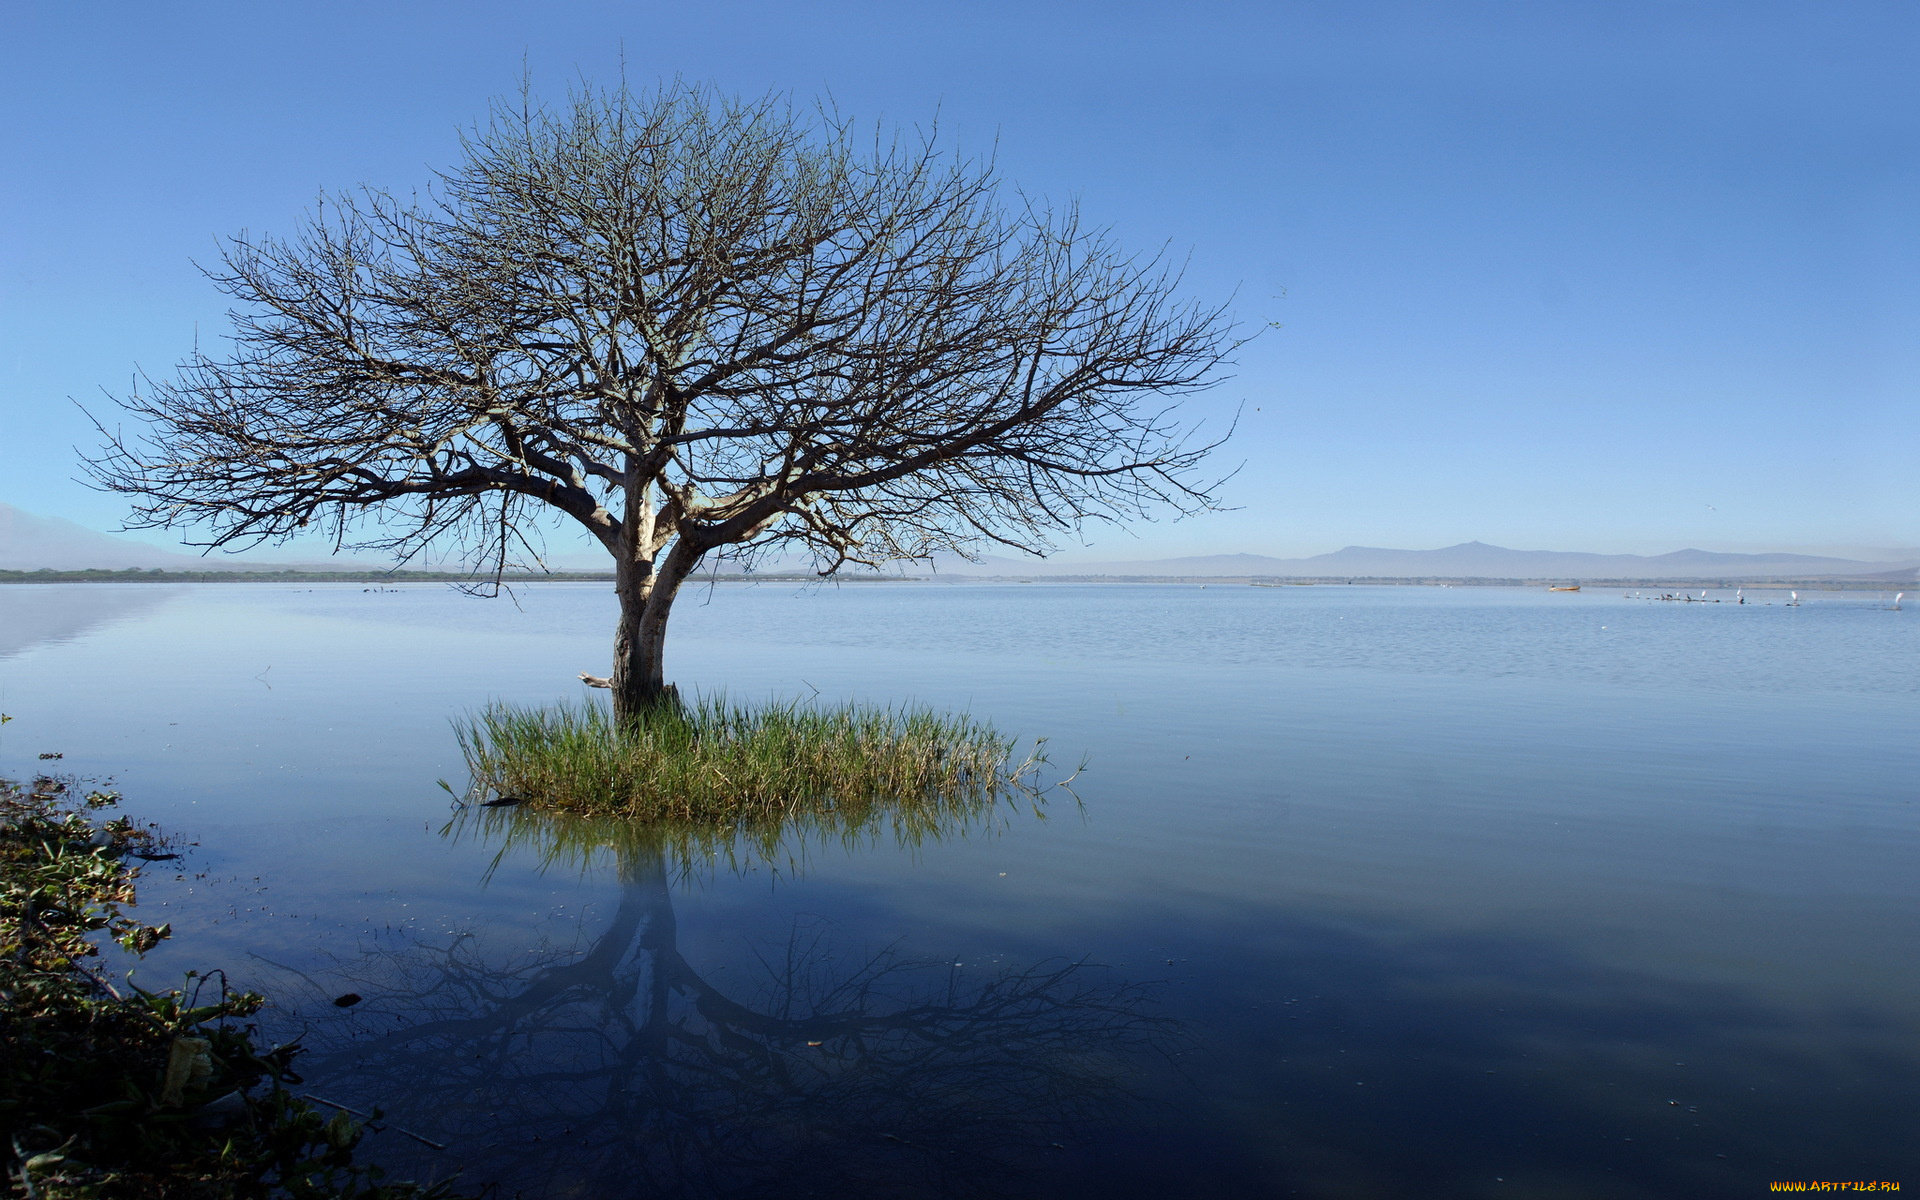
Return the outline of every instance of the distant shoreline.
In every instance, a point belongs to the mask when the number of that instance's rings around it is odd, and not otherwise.
[[[1325,577],[1321,578],[1258,576],[1058,576],[949,576],[944,578],[965,582],[994,583],[1074,583],[1171,584],[1280,587],[1401,586],[1541,588],[1576,583],[1586,591],[1610,591],[1616,589],[1692,589],[1729,590],[1734,588],[1825,590],[1897,590],[1915,583],[1861,578],[1812,577],[1601,579],[1463,577]]]
[[[1590,590],[1635,589],[1727,589],[1731,588],[1884,591],[1916,586],[1915,581],[1864,577],[1656,578],[1595,579],[1420,576],[1394,577],[1344,577],[1099,575],[852,574],[829,576],[805,573],[705,574],[689,576],[687,585],[722,583],[864,583],[1180,584],[1198,586],[1380,586],[1541,587],[1577,583]],[[182,571],[131,568],[120,570],[0,570],[0,584],[139,583],[274,583],[407,584],[429,583],[489,585],[493,579],[461,573],[412,570],[384,571],[254,571],[232,570]],[[499,580],[504,585],[562,582],[614,582],[613,572],[560,571],[551,573],[506,575]]]

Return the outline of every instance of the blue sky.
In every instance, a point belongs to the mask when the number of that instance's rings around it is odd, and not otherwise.
[[[1189,286],[1200,297],[1233,294],[1246,324],[1280,323],[1243,351],[1234,378],[1194,408],[1212,422],[1246,404],[1222,466],[1246,465],[1223,495],[1238,511],[1101,533],[1073,557],[1118,558],[1239,551],[1294,555],[1358,544],[1426,548],[1475,538],[1516,547],[1657,553],[1679,548],[1829,550],[1920,545],[1920,71],[1920,6],[1890,3],[1136,4],[386,3],[6,5],[0,23],[0,501],[111,530],[125,507],[76,483],[75,452],[95,439],[69,397],[89,402],[224,332],[223,300],[193,269],[227,233],[290,229],[320,191],[369,183],[405,190],[454,160],[457,131],[529,68],[537,90],[558,98],[572,80],[681,74],[742,92],[831,93],[848,113],[903,124],[940,120],[963,148],[997,139],[1004,178],[1053,199],[1073,198],[1130,246],[1190,255]]]

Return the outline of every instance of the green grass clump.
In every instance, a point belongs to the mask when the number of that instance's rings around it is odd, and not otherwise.
[[[920,707],[741,705],[713,695],[682,705],[665,705],[623,725],[594,704],[528,708],[495,703],[455,727],[475,788],[549,810],[653,820],[703,823],[783,821],[827,811],[855,819],[876,807],[946,806],[972,799],[988,799],[1020,786],[1021,776],[1043,760],[1037,753],[1016,766],[1009,761],[1014,743],[985,722]]]

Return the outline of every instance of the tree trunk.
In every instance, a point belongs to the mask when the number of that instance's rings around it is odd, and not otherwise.
[[[678,705],[678,691],[664,680],[664,651],[668,619],[678,588],[699,556],[687,556],[677,544],[656,571],[653,563],[620,563],[616,570],[616,589],[620,602],[620,614],[616,632],[610,690],[616,722],[626,723],[661,705]]]

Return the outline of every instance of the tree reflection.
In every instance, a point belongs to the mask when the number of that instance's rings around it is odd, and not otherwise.
[[[468,810],[448,832],[497,838],[503,846],[543,839],[547,859],[613,867],[619,904],[606,926],[573,947],[547,946],[496,959],[473,932],[369,952],[309,980],[316,1002],[350,990],[368,1001],[309,1033],[304,1069],[322,1095],[359,1107],[378,1103],[395,1122],[450,1146],[440,1161],[524,1195],[976,1195],[1012,1192],[1027,1169],[1094,1123],[1109,1123],[1136,1102],[1128,1087],[1137,1055],[1167,1053],[1180,1035],[1170,1019],[1154,1014],[1155,987],[1116,981],[1101,969],[1062,960],[984,974],[886,949],[851,953],[829,922],[803,920],[758,956],[757,979],[722,991],[680,953],[670,882],[720,840],[549,820],[531,813]],[[934,830],[894,830],[915,839]]]

